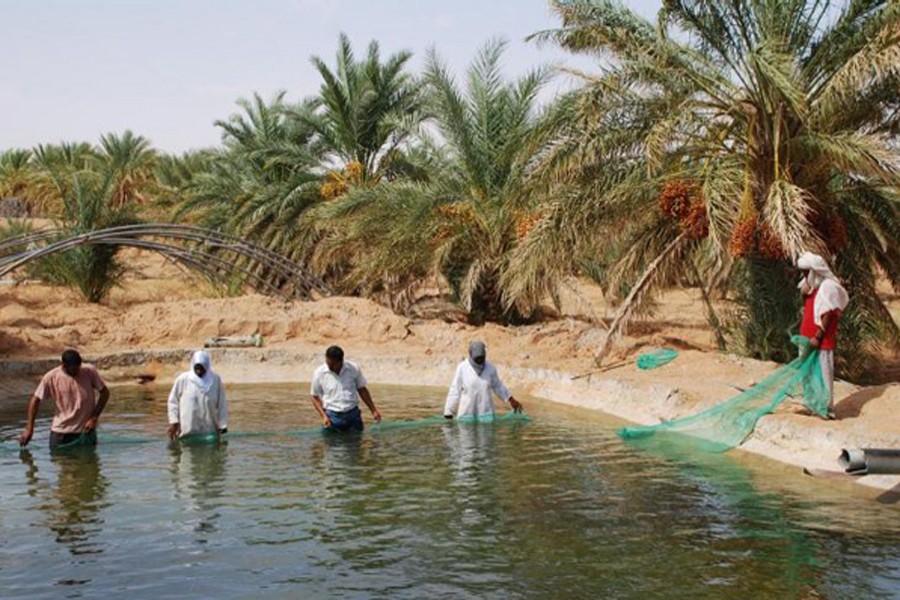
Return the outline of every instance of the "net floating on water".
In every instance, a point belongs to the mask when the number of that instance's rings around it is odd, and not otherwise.
[[[531,421],[531,416],[518,412],[510,411],[501,415],[488,414],[473,416],[463,416],[451,420],[439,415],[410,420],[383,421],[369,425],[366,429],[365,433],[379,433],[400,430],[406,430],[438,425],[502,424],[507,423],[526,423]],[[220,436],[214,433],[183,436],[178,439],[180,443],[188,445],[200,445],[213,444],[236,438],[321,435],[323,431],[321,425],[297,430],[262,432],[229,432]],[[160,437],[147,438],[99,433],[98,445],[119,444],[142,444],[162,442],[169,442],[168,438]],[[57,446],[54,451],[58,451],[87,446],[87,437],[83,435],[72,442]],[[17,452],[21,449],[17,442],[11,441],[0,442],[0,453],[7,453]]]

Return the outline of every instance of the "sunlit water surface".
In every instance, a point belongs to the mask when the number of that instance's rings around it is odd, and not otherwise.
[[[308,432],[317,425],[303,386],[229,386],[232,431],[273,434],[233,437],[225,444],[173,448],[164,441],[166,388],[118,388],[104,417],[98,450],[49,455],[46,446],[48,419],[43,419],[28,452],[19,452],[12,441],[21,426],[25,397],[7,398],[0,412],[0,514],[0,598],[644,598],[900,598],[900,505],[890,493],[878,499],[843,485],[805,478],[796,471],[731,456],[673,457],[627,445],[614,434],[616,422],[594,413],[530,401],[531,422],[370,430],[361,437],[329,436]],[[417,419],[439,414],[444,393],[441,389],[375,386],[372,391],[386,420]]]

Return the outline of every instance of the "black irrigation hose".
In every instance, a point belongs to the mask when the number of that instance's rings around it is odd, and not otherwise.
[[[120,246],[132,247],[154,251],[174,259],[188,266],[202,271],[215,278],[222,278],[223,274],[215,265],[219,265],[226,274],[230,269],[240,271],[274,294],[287,298],[288,296],[271,284],[249,270],[239,266],[218,256],[192,249],[188,249],[142,240],[135,240],[128,238],[112,238],[98,243]]]
[[[267,280],[261,272],[270,271],[293,288],[294,295],[309,298],[314,291],[326,296],[331,293],[322,281],[309,273],[300,265],[273,251],[241,239],[236,236],[195,226],[175,224],[145,224],[119,226],[85,233],[59,240],[61,230],[53,229],[0,241],[0,251],[22,245],[26,246],[54,239],[58,240],[38,248],[0,258],[0,277],[34,260],[86,244],[98,244],[133,247],[154,251],[174,259],[188,267],[201,271],[216,279],[236,270],[248,276],[261,288],[287,297],[281,289],[271,283],[272,275]],[[208,248],[212,251],[138,239],[145,236],[166,238],[194,243]],[[244,267],[237,264],[237,257],[243,257],[256,265]],[[235,260],[219,257],[219,251],[231,252],[237,256]]]

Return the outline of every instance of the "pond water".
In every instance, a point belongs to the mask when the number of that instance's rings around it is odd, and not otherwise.
[[[317,424],[302,386],[235,386],[229,388],[232,431],[283,434],[232,437],[227,444],[173,447],[164,442],[166,388],[118,388],[104,416],[98,449],[48,455],[46,415],[28,452],[18,453],[11,441],[21,426],[25,398],[7,399],[0,417],[0,521],[0,598],[15,598],[650,598],[900,598],[900,504],[800,476],[797,470],[731,456],[705,456],[690,462],[627,445],[613,433],[618,423],[595,413],[529,401],[530,422],[422,427],[368,432],[361,437],[284,434]],[[373,392],[385,419],[419,419],[440,412],[443,389],[375,386]]]

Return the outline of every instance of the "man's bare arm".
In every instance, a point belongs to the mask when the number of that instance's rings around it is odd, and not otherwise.
[[[325,411],[324,406],[320,397],[316,395],[311,395],[311,401],[316,411],[319,415],[322,421],[324,427],[329,427],[331,424],[330,420]]]
[[[98,399],[94,410],[90,419],[85,422],[84,427],[84,431],[90,431],[97,428],[99,418],[105,408],[110,396],[109,388],[105,386],[99,390]]]
[[[360,397],[372,413],[373,419],[376,421],[381,421],[381,415],[375,406],[374,402],[370,393],[366,386],[358,389]]]
[[[830,311],[822,315],[822,326],[817,328],[815,336],[811,339],[810,344],[813,348],[819,348],[824,338],[825,333],[834,315]]]
[[[26,412],[26,424],[24,429],[19,438],[19,442],[21,446],[27,446],[33,436],[34,426],[39,409],[41,400],[37,395],[32,395],[30,399]]]

